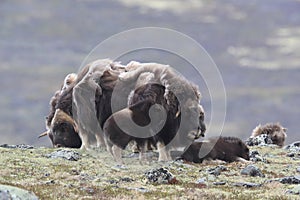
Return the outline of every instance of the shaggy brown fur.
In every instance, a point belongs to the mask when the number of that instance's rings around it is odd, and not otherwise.
[[[62,89],[56,92],[54,97],[50,100],[51,109],[49,114],[46,119],[46,127],[48,131],[40,135],[41,136],[47,135],[51,132],[53,132],[53,127],[51,127],[51,123],[56,123],[52,120],[62,122],[62,126],[67,123],[71,129],[72,126],[69,121],[64,121],[64,119],[54,118],[57,109],[59,109],[72,118],[77,121],[79,133],[71,135],[63,132],[59,134],[69,137],[68,140],[74,139],[75,141],[80,140],[78,134],[83,135],[80,137],[85,137],[86,134],[89,141],[82,144],[81,148],[85,148],[85,143],[87,143],[88,148],[93,142],[94,144],[97,137],[98,143],[103,143],[102,130],[98,125],[98,117],[101,116],[102,111],[95,109],[100,103],[98,99],[101,99],[102,91],[103,89],[98,85],[100,85],[106,88],[111,88],[111,81],[109,70],[113,71],[117,68],[111,60],[107,59],[102,60],[97,60],[87,65],[79,72],[77,77],[73,74],[68,75],[65,79]],[[100,76],[104,80],[100,83],[96,82],[99,78]],[[62,146],[64,145],[52,143],[55,146]],[[52,141],[57,141],[54,135]],[[120,67],[121,71],[124,71],[124,67]],[[56,129],[57,133],[63,129]],[[69,131],[75,133],[74,129]],[[73,93],[75,97],[73,100],[73,95]],[[75,106],[73,108],[73,101]],[[106,118],[111,114],[110,112]],[[117,78],[113,79],[117,81]],[[99,130],[101,131],[94,131]]]
[[[39,137],[42,137],[48,135],[54,147],[64,147],[79,148],[81,145],[81,141],[78,135],[78,130],[74,128],[74,124],[75,122],[70,123],[70,119],[74,120],[71,118],[65,113],[62,115],[62,111],[58,111],[56,108],[57,104],[58,104],[59,100],[63,93],[75,84],[77,78],[77,74],[73,73],[71,73],[66,76],[60,90],[56,91],[54,95],[51,99],[49,103],[50,105],[50,113],[46,118],[46,129],[47,131],[39,135]],[[66,133],[61,135],[69,135],[66,137],[62,137],[58,134],[57,136],[53,136],[55,131],[55,135],[58,129],[60,129],[60,128],[66,132]],[[55,121],[60,122],[62,122],[60,126],[59,123],[54,123]],[[66,122],[68,123],[63,123],[64,120],[68,121]],[[59,118],[65,119],[63,120],[59,120]],[[67,118],[64,116],[68,116]],[[65,138],[66,140],[63,139]]]
[[[195,142],[190,145],[184,152],[181,157],[185,160],[188,161],[197,163],[201,163],[205,160],[220,160],[228,162],[232,162],[245,159],[245,160],[249,160],[249,150],[247,146],[243,143],[243,141],[238,138],[234,137],[221,137],[219,138],[212,138],[210,139],[206,142]]]
[[[118,162],[121,162],[121,150],[125,148],[130,141],[135,141],[140,152],[140,158],[143,159],[143,154],[147,149],[150,144],[158,148],[160,161],[171,160],[170,150],[167,146],[176,136],[181,121],[181,117],[179,103],[175,95],[171,92],[168,93],[169,105],[164,97],[165,87],[159,84],[152,83],[144,85],[136,89],[129,99],[129,108],[126,108],[113,114],[107,120],[104,125],[104,131],[107,148],[113,155]],[[201,111],[197,129],[195,130],[195,134],[189,135],[191,130],[190,124],[182,125],[182,132],[185,132],[185,135],[181,135],[180,140],[176,142],[177,147],[186,147],[186,141],[192,141],[205,133],[204,114],[202,110]],[[152,122],[149,117],[150,107],[155,105],[153,104],[160,104],[167,113],[167,118],[159,132],[153,131],[155,128],[150,126],[145,128],[145,126]],[[137,125],[145,129],[139,131],[139,128],[135,128],[130,122],[130,118]],[[149,135],[147,138],[135,136],[140,132]],[[157,127],[160,122],[158,122],[153,125]],[[118,128],[120,124],[122,128]]]
[[[258,125],[253,131],[251,136],[253,137],[264,134],[269,135],[273,143],[281,147],[284,145],[285,140],[287,136],[286,133],[287,129],[283,127],[278,123],[268,123],[264,125]]]
[[[175,117],[181,116],[185,122],[168,148],[182,146],[182,143],[188,134],[192,138],[198,138],[204,134],[203,128],[199,128],[199,124],[203,122],[204,113],[203,108],[199,105],[200,99],[200,94],[197,87],[182,77],[174,73],[172,69],[168,66],[154,63],[142,63],[133,62],[131,67],[126,67],[120,64],[107,59],[102,60],[98,60],[87,65],[79,72],[75,82],[63,91],[58,97],[53,105],[53,109],[49,115],[48,120],[51,125],[56,109],[59,109],[74,119],[78,127],[80,137],[82,141],[82,148],[89,148],[96,142],[97,146],[101,146],[103,143],[102,129],[105,121],[111,116],[112,112],[118,112],[128,106],[128,98],[130,91],[134,90],[138,87],[148,82],[161,84],[165,88],[163,98],[169,105],[172,100],[170,94],[174,93],[179,100],[180,105],[171,109],[176,111]],[[165,149],[166,144],[162,143],[160,147]],[[112,105],[118,106],[112,110]]]
[[[176,73],[170,66],[156,63],[141,63],[133,61],[128,64],[126,68],[132,70],[125,73],[121,73],[119,77],[122,83],[126,84],[137,81],[141,75],[149,71],[152,75],[151,79],[151,83],[156,83],[161,85],[165,87],[164,97],[169,105],[172,100],[168,98],[171,96],[167,95],[171,92],[177,97],[180,104],[183,120],[187,120],[183,124],[189,123],[191,130],[178,131],[181,132],[175,137],[177,137],[170,146],[174,145],[175,149],[182,140],[181,136],[185,137],[187,133],[188,134],[197,134],[193,130],[198,127],[199,121],[200,113],[203,112],[203,108],[199,104],[201,97],[198,87],[180,75]],[[196,116],[192,113],[197,113]],[[200,135],[196,136],[199,137]]]

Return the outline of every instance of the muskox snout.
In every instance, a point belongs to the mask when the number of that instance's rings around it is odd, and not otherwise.
[[[199,137],[205,137],[206,127],[205,123],[203,122],[201,122],[200,125],[200,132]]]
[[[55,144],[54,147],[57,148],[63,147],[63,145],[59,144]]]

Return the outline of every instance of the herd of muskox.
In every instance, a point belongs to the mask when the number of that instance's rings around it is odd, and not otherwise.
[[[54,147],[60,147],[79,148],[88,150],[94,147],[105,147],[113,156],[116,161],[122,163],[122,151],[131,141],[135,146],[135,150],[139,152],[140,160],[146,159],[145,151],[158,150],[158,161],[167,161],[172,159],[170,151],[180,149],[185,149],[180,157],[184,160],[197,163],[207,160],[222,160],[228,162],[249,160],[249,150],[247,146],[241,139],[234,137],[222,137],[210,138],[201,142],[194,141],[204,136],[206,129],[204,121],[204,110],[200,103],[201,95],[197,86],[186,79],[169,66],[155,63],[141,63],[133,61],[125,65],[106,59],[93,61],[81,69],[78,74],[71,74],[67,75],[60,90],[56,91],[50,102],[50,112],[46,119],[46,132],[42,133],[40,137],[48,135]],[[283,146],[287,131],[279,124],[268,124],[254,129],[251,138],[263,134],[267,134],[276,145]]]

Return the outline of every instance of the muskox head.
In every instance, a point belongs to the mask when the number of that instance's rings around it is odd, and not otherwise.
[[[75,83],[77,76],[78,75],[74,73],[70,73],[72,74],[69,74],[65,77],[63,86],[62,87],[60,93],[64,92],[66,90],[74,83]]]
[[[272,141],[272,143],[277,145],[281,147],[284,145],[285,140],[287,136],[286,133],[287,129],[283,127],[278,123],[268,123],[264,125],[259,125],[254,129],[252,133],[252,137],[256,137],[256,136],[264,134],[268,136]]]
[[[182,130],[181,132],[185,132],[187,134],[188,138],[194,140],[204,136],[204,134],[206,130],[206,126],[204,122],[204,111],[202,106],[196,102],[195,101],[191,101],[187,103],[188,107],[187,109],[183,109],[184,114],[187,118],[184,120],[182,120],[182,122],[181,126]]]
[[[217,159],[220,159],[224,160],[228,162],[232,162],[237,160],[241,160],[241,158],[247,160],[249,160],[249,149],[245,143],[240,139],[236,137],[220,137],[218,138],[214,138],[210,140],[210,142],[215,143],[215,140],[217,140],[216,144],[214,147],[214,149],[217,154]]]
[[[80,138],[78,134],[78,130],[77,125],[73,119],[63,111],[59,109],[58,108],[55,112],[55,113],[49,128],[47,131],[39,136],[40,137],[47,135],[48,135],[51,140],[53,147],[65,147],[76,148],[80,148],[82,143]]]

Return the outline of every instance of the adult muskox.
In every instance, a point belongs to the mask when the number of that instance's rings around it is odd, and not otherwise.
[[[191,83],[184,78],[174,72],[169,66],[153,63],[145,63],[131,62],[129,65],[132,71],[120,74],[121,84],[126,85],[133,82],[140,86],[129,97],[129,107],[116,112],[105,122],[104,131],[107,148],[113,155],[118,162],[121,162],[121,152],[132,139],[136,142],[140,151],[140,158],[143,159],[143,154],[149,142],[158,148],[159,154],[159,160],[171,160],[170,150],[180,147],[185,147],[189,145],[196,139],[204,135],[205,130],[204,119],[204,112],[202,106],[199,104],[200,100],[200,94],[196,86]],[[148,84],[141,86],[140,79],[148,79]],[[116,86],[115,90],[119,90],[123,89]],[[165,110],[165,119],[162,111],[160,110]],[[157,106],[158,103],[162,106]]]
[[[107,120],[104,125],[104,132],[107,148],[118,162],[122,162],[121,157],[122,148],[123,150],[131,140],[135,141],[140,152],[140,159],[145,160],[143,155],[149,145],[149,143],[155,147],[157,147],[159,152],[159,161],[171,160],[170,151],[173,147],[184,147],[198,138],[203,135],[205,131],[204,114],[202,107],[198,106],[186,110],[183,112],[188,112],[189,117],[195,119],[199,119],[197,126],[195,128],[190,126],[192,124],[181,124],[181,113],[179,101],[172,91],[168,92],[168,102],[164,97],[165,87],[159,84],[154,83],[150,83],[140,87],[135,90],[133,95],[129,101],[129,107],[121,110],[113,114]],[[177,133],[181,125],[181,133]],[[196,131],[191,133],[191,130]]]
[[[102,60],[97,60],[87,65],[79,72],[77,77],[73,84],[61,92],[51,100],[52,106],[46,122],[47,133],[55,147],[73,147],[90,148],[91,144],[95,143],[100,147],[103,143],[102,130],[100,126],[103,125],[104,121],[111,115],[111,110],[109,104],[110,99],[113,88],[113,83],[117,78],[119,73],[124,71],[124,67],[108,59],[104,59]],[[78,147],[78,138],[80,140],[80,144]],[[67,142],[65,141],[74,141],[74,143]]]
[[[287,128],[285,128],[279,123],[268,123],[264,125],[259,124],[253,131],[250,138],[248,140],[249,146],[251,142],[251,140],[255,139],[255,137],[264,136],[262,135],[266,136],[266,140],[270,139],[272,144],[275,144],[281,147],[283,147],[285,140],[287,136],[286,131],[287,133]]]
[[[41,137],[48,135],[54,147],[63,147],[78,148],[82,145],[78,132],[76,124],[72,117],[63,111],[63,110],[57,109],[58,104],[62,104],[60,98],[63,96],[64,92],[68,90],[73,87],[76,82],[77,74],[72,73],[67,75],[64,80],[64,84],[62,85],[60,90],[56,91],[54,95],[50,101],[50,112],[46,119],[46,127],[47,131],[38,136]],[[64,110],[69,110],[69,103],[68,101]]]

